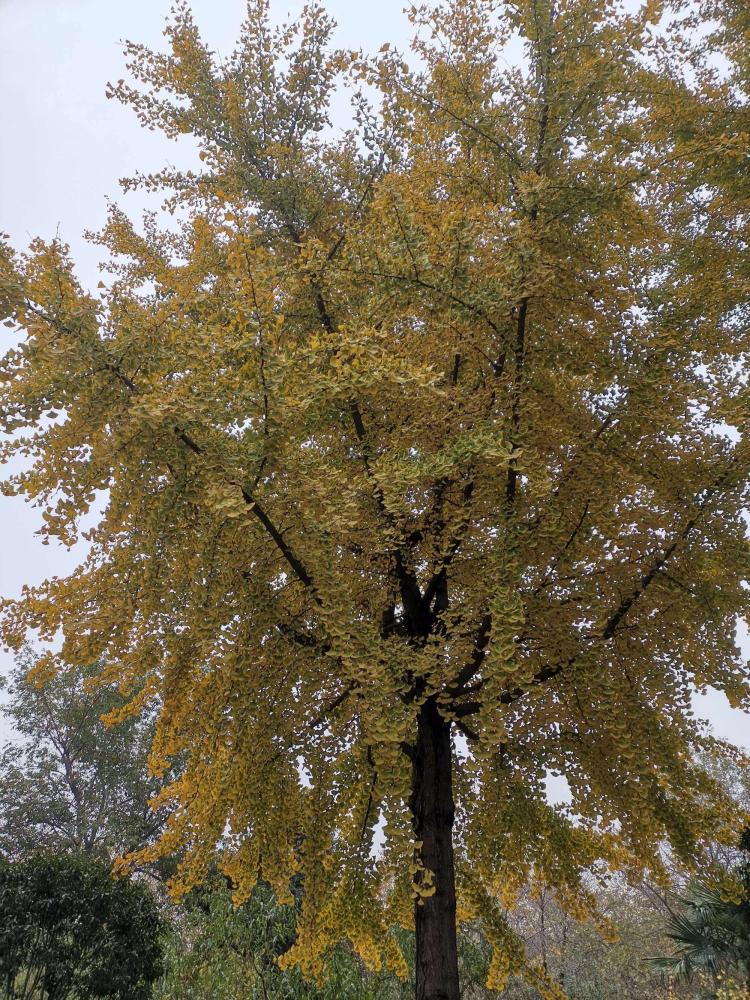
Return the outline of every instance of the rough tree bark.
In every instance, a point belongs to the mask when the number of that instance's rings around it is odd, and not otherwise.
[[[435,894],[418,900],[415,906],[416,954],[416,1000],[460,1000],[457,947],[455,877],[452,834],[454,818],[454,805],[452,787],[452,750],[450,724],[440,716],[435,699],[430,697],[421,707],[418,718],[417,737],[412,770],[412,812],[416,839],[422,843],[421,856],[423,865],[434,874]]]

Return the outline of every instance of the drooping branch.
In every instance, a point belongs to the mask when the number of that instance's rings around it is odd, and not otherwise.
[[[409,274],[390,273],[377,270],[363,269],[351,270],[354,275],[371,278],[382,278],[390,281],[406,283],[437,294],[475,316],[479,316],[498,337],[502,339],[502,332],[496,322],[477,304],[470,302],[455,294],[452,290],[443,288]]]
[[[722,490],[737,465],[737,456],[733,455],[729,466],[712,487],[706,490],[697,507],[696,513],[686,521],[683,527],[643,575],[634,589],[618,605],[610,614],[600,632],[587,636],[589,642],[608,641],[614,637],[619,626],[636,603],[641,600],[652,584],[661,574],[679,547],[693,531],[708,508],[712,499]],[[481,692],[485,685],[481,678],[468,691],[467,686],[479,674],[489,644],[491,632],[491,622],[488,615],[481,623],[477,637],[473,656],[458,675],[457,681],[450,693],[457,699]],[[581,657],[579,652],[560,662],[544,666],[536,672],[528,685],[515,687],[503,693],[498,701],[508,706],[519,700],[534,687],[546,683],[559,675]],[[460,719],[476,714],[482,707],[482,701],[472,700],[452,704],[452,711]]]
[[[460,115],[436,99],[434,95],[429,94],[414,87],[410,87],[403,79],[400,84],[406,91],[429,107],[434,111],[438,111],[444,114],[457,124],[470,130],[487,142],[507,159],[512,166],[518,169],[522,168],[521,161],[512,150],[494,136],[479,125]],[[511,147],[514,141],[509,134],[508,139]]]
[[[300,582],[312,592],[315,602],[320,605],[322,603],[311,576],[302,562],[277,528],[269,516],[250,489],[244,486],[240,485],[241,494],[249,509],[260,523]],[[195,455],[203,455],[203,450],[194,439],[179,427],[175,427],[175,434]]]
[[[242,496],[249,509],[262,526],[299,581],[312,592],[315,602],[320,605],[321,599],[317,592],[311,575],[291,545],[287,542],[270,517],[249,488],[240,485]],[[102,369],[112,375],[133,395],[141,395],[141,390],[137,383],[109,361],[102,364]],[[176,437],[187,449],[197,456],[204,456],[204,450],[193,437],[178,425],[173,428]],[[49,316],[32,303],[27,303],[27,308],[57,330],[61,334],[69,336],[74,335],[57,318]]]
[[[697,515],[688,521],[679,534],[645,574],[641,578],[638,584],[631,593],[626,596],[608,618],[602,634],[602,639],[609,639],[613,637],[618,627],[633,606],[645,593],[652,583],[661,572],[681,542],[685,540],[695,527],[698,520]]]

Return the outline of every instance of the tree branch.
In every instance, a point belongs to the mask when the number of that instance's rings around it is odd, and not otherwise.
[[[450,693],[457,697],[461,696],[465,687],[476,675],[480,669],[490,640],[492,623],[492,618],[490,612],[482,618],[476,637],[472,659],[459,672],[455,685],[451,687]]]

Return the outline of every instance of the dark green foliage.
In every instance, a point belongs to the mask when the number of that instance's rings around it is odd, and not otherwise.
[[[143,885],[113,878],[107,867],[84,856],[42,854],[14,862],[0,861],[0,979],[6,1000],[89,1000],[100,997],[115,1000],[144,1000],[152,995],[152,985],[162,972],[161,951],[162,926],[155,900]]]
[[[718,887],[698,882],[692,884],[684,897],[679,898],[681,909],[671,914],[666,931],[667,935],[676,945],[675,954],[651,959],[652,964],[674,977],[688,981],[702,973],[714,977],[725,974],[736,975],[746,982],[750,981],[750,858],[746,855],[750,848],[750,828],[742,832],[739,846],[746,856],[735,870],[743,889],[743,897],[738,900],[727,900]]]
[[[413,995],[413,985],[399,983],[394,977],[386,974],[367,974],[360,961],[347,946],[338,946],[330,956],[323,981],[317,983],[305,982],[297,969],[280,970],[275,961],[293,944],[296,934],[297,906],[278,906],[269,887],[261,882],[247,903],[236,909],[232,903],[230,890],[222,879],[216,877],[204,887],[192,892],[175,918],[165,954],[167,971],[158,988],[158,1000],[252,1000],[399,1000]]]
[[[739,904],[726,901],[717,888],[699,883],[690,886],[689,894],[679,900],[684,910],[673,913],[668,922],[667,935],[677,946],[674,955],[653,958],[652,963],[672,976],[690,981],[698,972],[716,976],[728,970],[748,973],[750,969],[750,915],[747,902]]]

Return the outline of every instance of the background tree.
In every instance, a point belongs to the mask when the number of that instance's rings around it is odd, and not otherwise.
[[[728,972],[747,982],[750,965],[750,925],[748,921],[748,904],[746,900],[738,903],[727,900],[720,887],[696,884],[691,887],[687,896],[678,898],[679,911],[673,911],[667,926],[667,935],[673,946],[673,954],[650,959],[653,964],[675,978],[690,981],[703,973],[715,981]]]
[[[161,973],[161,925],[156,903],[146,887],[126,880],[113,879],[107,867],[85,855],[41,854],[13,862],[0,860],[0,976],[6,1000],[81,1000],[144,1000],[151,995],[152,985]]]
[[[612,933],[606,941],[595,926],[573,920],[546,889],[522,898],[511,917],[515,930],[526,942],[527,949],[572,1000],[604,1000],[610,996],[621,1000],[639,1000],[646,997],[667,997],[667,987],[658,973],[644,962],[644,956],[653,951],[655,941],[661,938],[664,911],[637,888],[629,886],[621,879],[615,879],[609,886],[592,886],[600,910],[611,923]],[[516,978],[507,988],[508,1000],[536,1000],[538,993]]]
[[[141,848],[155,839],[164,824],[164,814],[152,812],[148,799],[158,791],[159,783],[147,775],[147,760],[153,733],[153,717],[131,718],[118,726],[106,727],[101,717],[122,707],[124,699],[112,685],[92,686],[102,667],[97,663],[81,669],[67,666],[62,672],[49,674],[28,647],[18,659],[16,669],[9,679],[8,700],[2,710],[16,733],[0,750],[0,854],[17,859],[42,850],[85,852],[112,860],[118,855]]]
[[[741,366],[750,345],[727,246],[734,217],[703,196],[721,177],[702,178],[680,122],[698,123],[709,98],[729,99],[730,85],[689,74],[690,36],[676,37],[666,60],[651,28],[656,4],[627,15],[611,0],[523,0],[505,5],[463,0],[413,10],[418,70],[387,48],[374,61],[330,50],[331,22],[310,4],[294,29],[271,30],[266,2],[253,0],[237,51],[218,66],[182,4],[168,26],[169,54],[128,45],[129,66],[141,89],[120,82],[111,93],[132,105],[146,126],[197,138],[205,170],[135,179],[147,188],[169,187],[179,226],[164,230],[149,216],[139,232],[117,208],[98,241],[111,253],[111,284],[96,298],[78,287],[64,247],[37,243],[22,257],[5,250],[0,303],[27,336],[2,367],[4,425],[33,461],[9,486],[45,505],[46,532],[69,543],[99,489],[109,500],[81,570],[28,591],[6,610],[5,639],[19,645],[30,627],[51,638],[62,627],[66,660],[106,666],[138,708],[153,697],[161,706],[152,762],[159,771],[184,754],[187,766],[161,799],[174,811],[159,850],[183,852],[182,887],[204,878],[218,842],[242,903],[261,873],[284,903],[292,875],[304,873],[305,900],[289,962],[315,976],[334,943],[347,937],[369,967],[406,968],[389,927],[414,923],[418,1000],[456,1000],[459,994],[456,920],[480,919],[493,948],[487,981],[499,990],[512,970],[548,997],[561,993],[541,965],[528,961],[506,913],[526,884],[549,885],[572,916],[596,910],[582,873],[589,869],[660,870],[664,840],[685,865],[695,861],[702,839],[726,840],[737,821],[729,796],[694,760],[710,741],[689,710],[692,685],[713,685],[747,705],[747,669],[735,642],[736,616],[746,613],[747,391]],[[338,138],[327,129],[329,102],[342,73],[354,89],[353,130]],[[571,808],[549,805],[544,790],[548,771],[567,775]],[[510,69],[505,56],[514,37],[522,39],[526,58]],[[375,108],[357,90],[359,77],[380,92]]]
[[[686,896],[678,899],[679,909],[672,909],[667,928],[667,935],[673,943],[673,955],[651,959],[652,963],[675,977],[689,981],[697,975],[705,973],[715,981],[728,973],[737,978],[750,990],[750,827],[743,832],[740,845],[743,858],[734,873],[737,884],[734,899],[725,885],[693,883]]]

